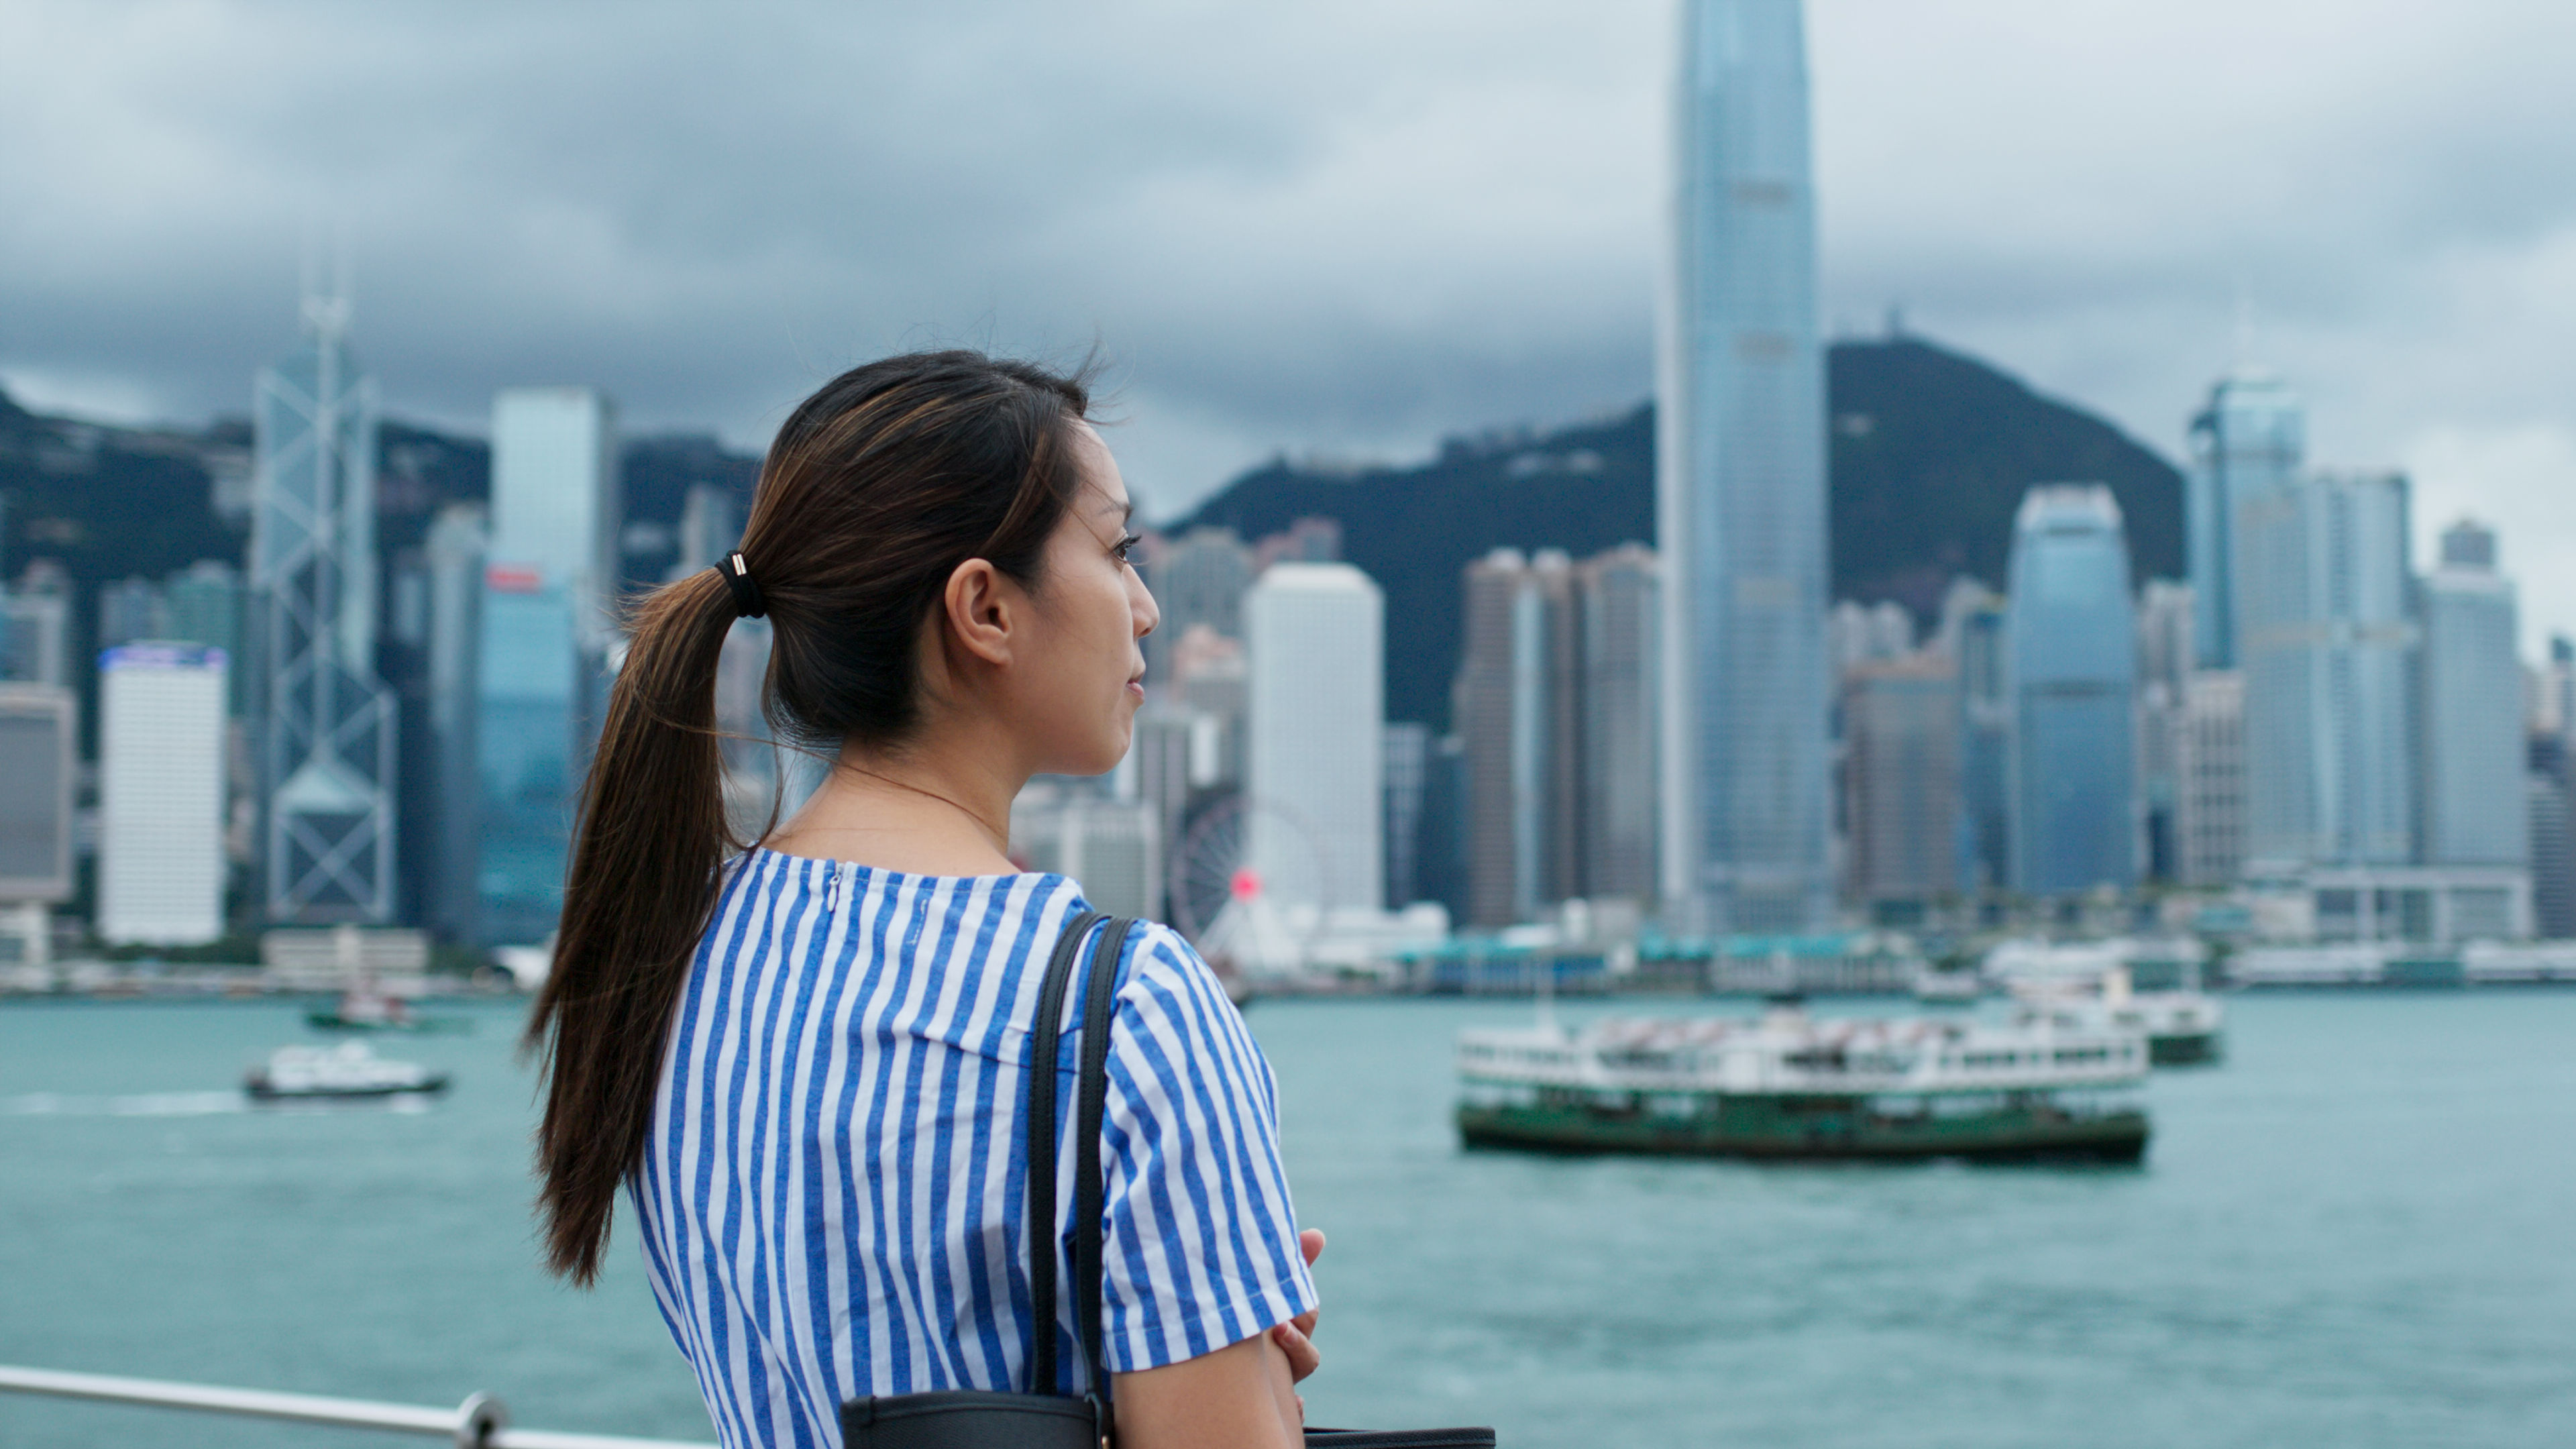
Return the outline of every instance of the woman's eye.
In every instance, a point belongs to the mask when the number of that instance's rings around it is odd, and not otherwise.
[[[1131,534],[1122,538],[1113,548],[1114,555],[1121,563],[1132,563],[1131,553],[1134,548],[1141,543],[1141,536]]]

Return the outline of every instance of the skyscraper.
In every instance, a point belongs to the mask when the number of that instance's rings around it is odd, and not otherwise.
[[[1850,894],[1861,902],[1925,901],[1954,890],[1960,877],[1957,859],[1960,773],[1958,676],[1954,660],[1929,650],[1902,659],[1866,661],[1851,668],[1843,682],[1845,800],[1848,813]]]
[[[2259,370],[2242,369],[2213,386],[2209,401],[2190,427],[2191,462],[2187,482],[2186,543],[2195,611],[2193,638],[2201,667],[2220,669],[2237,667],[2239,653],[2239,589],[2236,511],[2245,500],[2284,485],[2298,475],[2304,455],[2304,409],[2298,397],[2277,377]]]
[[[1560,693],[1550,686],[1560,674],[1560,640],[1572,602],[1568,564],[1562,552],[1538,561],[1506,547],[1470,564],[1465,572],[1466,634],[1454,710],[1469,769],[1469,922],[1492,928],[1533,919],[1542,905],[1563,897],[1551,865],[1557,830],[1556,802],[1557,724]]]
[[[2151,880],[2181,880],[2179,753],[2185,707],[2186,682],[2195,666],[2193,616],[2197,602],[2191,586],[2153,578],[2142,588],[2137,607],[2139,661],[2138,708],[2140,789],[2143,832],[2142,872]]]
[[[219,560],[201,560],[169,579],[164,587],[160,639],[201,645],[223,651],[234,664],[228,671],[228,710],[235,719],[250,715],[252,702],[247,686],[250,672],[241,668],[243,585],[239,570]]]
[[[2013,730],[2009,759],[2011,884],[2031,895],[2064,895],[2104,884],[2126,887],[2137,879],[2137,805],[2133,724],[2137,654],[2125,541],[2119,508],[2106,486],[2045,485],[2029,490],[2017,514],[2010,568],[2007,665]]]
[[[144,643],[109,648],[101,657],[101,688],[98,933],[109,941],[183,945],[212,941],[223,934],[227,862],[224,848],[226,676],[228,661],[223,651],[195,645]]]
[[[476,934],[487,944],[541,941],[554,930],[560,911],[577,792],[599,721],[618,584],[619,493],[613,408],[600,394],[580,387],[506,390],[494,399],[491,522],[481,604],[476,765],[480,780]]]
[[[251,639],[260,653],[265,829],[265,914],[283,924],[385,923],[395,912],[396,700],[376,673],[375,391],[344,343],[349,311],[345,297],[308,296],[302,305],[308,344],[256,379],[254,405],[254,513],[250,575],[259,626]]]
[[[2513,584],[2495,569],[2495,534],[2465,519],[2442,534],[2439,565],[2422,579],[2419,593],[2423,644],[2420,677],[2423,862],[2438,865],[2525,865],[2530,845],[2522,700],[2522,669],[2516,654],[2516,605]]]
[[[0,958],[38,965],[50,959],[50,907],[73,895],[74,779],[77,772],[77,702],[72,690],[53,683],[0,680]]]
[[[1389,907],[1398,909],[1420,898],[1416,869],[1427,766],[1433,744],[1428,726],[1415,722],[1397,721],[1386,724],[1382,747],[1385,805],[1384,847],[1385,899]]]
[[[2006,660],[2008,611],[2004,600],[1975,579],[1961,578],[1954,581],[1943,598],[1938,647],[1955,662],[1960,703],[1958,784],[1960,807],[1954,852],[1959,888],[1964,894],[2003,886],[2010,879],[2008,766],[2012,716]]]
[[[2306,472],[2237,498],[2234,514],[2237,652],[2246,679],[2245,744],[2248,789],[2247,866],[2262,873],[2310,866],[2405,865],[2415,853],[2417,822],[2413,710],[2416,633],[2409,596],[2407,482],[2399,475]]]
[[[1382,898],[1383,597],[1374,580],[1347,564],[1279,563],[1264,573],[1243,600],[1248,666],[1245,863],[1279,903],[1379,910]]]
[[[1655,552],[1633,543],[1607,552],[1577,566],[1577,595],[1582,611],[1580,680],[1582,769],[1580,850],[1582,895],[1646,901],[1656,895],[1660,773],[1659,748],[1662,605],[1660,566]]]
[[[1817,321],[1814,218],[1801,9],[1798,0],[1688,0],[1682,8],[1670,265],[1659,325],[1658,541],[1666,572],[1664,891],[1668,911],[1682,927],[1762,931],[1822,924],[1830,907],[1824,376]]]
[[[485,585],[485,509],[474,504],[455,504],[441,510],[430,526],[423,550],[427,582],[427,709],[436,813],[429,830],[414,834],[436,852],[432,868],[415,873],[424,883],[423,913],[426,923],[453,941],[477,940],[481,776],[477,768],[482,603]]]
[[[2185,678],[2179,710],[2171,723],[2175,795],[2174,830],[2177,880],[2189,886],[2221,886],[2235,882],[2242,868],[2245,844],[2246,796],[2244,737],[2244,676],[2237,670],[2195,670]]]

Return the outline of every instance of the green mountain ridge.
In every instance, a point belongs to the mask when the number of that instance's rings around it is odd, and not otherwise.
[[[1948,582],[1962,573],[2001,586],[2015,511],[2029,486],[2052,482],[2100,482],[2110,485],[2126,517],[2134,578],[2182,574],[2182,478],[2174,466],[2093,414],[2043,396],[1995,368],[1913,337],[1837,342],[1828,351],[1831,592],[1839,599],[1898,601],[1928,623]],[[1494,548],[1561,548],[1579,558],[1628,541],[1654,543],[1654,407],[1648,403],[1618,417],[1540,433],[1522,431],[1449,441],[1435,459],[1414,467],[1334,471],[1275,461],[1239,477],[1173,528],[1220,524],[1256,540],[1307,516],[1331,516],[1343,526],[1343,557],[1378,581],[1386,596],[1387,717],[1445,727],[1462,638],[1462,568]]]
[[[2182,482],[2173,466],[2093,414],[2041,395],[1995,368],[1913,337],[1838,342],[1828,350],[1833,595],[1899,602],[1927,621],[1949,579],[1961,574],[2002,582],[2014,511],[2029,485],[2058,481],[2107,482],[2124,508],[2135,577],[2178,576],[2182,568]],[[1526,429],[1455,438],[1420,466],[1331,469],[1275,461],[1237,477],[1177,525],[1224,524],[1253,540],[1319,514],[1342,524],[1344,556],[1375,578],[1387,594],[1386,691],[1388,717],[1444,725],[1460,645],[1461,569],[1494,547],[1563,548],[1578,558],[1627,541],[1654,542],[1652,404],[1612,417],[1541,432]],[[164,577],[203,557],[242,563],[247,537],[213,510],[210,464],[247,455],[249,425],[229,419],[201,432],[125,428],[33,415],[0,393],[0,576],[14,580],[34,557],[57,561],[80,590],[73,620],[75,658],[90,646],[97,586],[129,576]],[[379,440],[379,543],[389,563],[417,544],[440,506],[488,496],[489,446],[483,440],[386,419]],[[760,462],[699,434],[630,439],[622,454],[629,523],[673,524],[689,485],[716,483],[747,504]],[[657,582],[670,561],[667,529],[630,534],[629,580]]]

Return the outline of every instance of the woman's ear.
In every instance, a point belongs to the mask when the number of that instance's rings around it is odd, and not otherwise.
[[[950,638],[968,654],[989,664],[1005,665],[1011,662],[1014,630],[1021,593],[987,560],[975,558],[961,562],[952,572],[945,587],[943,601]]]

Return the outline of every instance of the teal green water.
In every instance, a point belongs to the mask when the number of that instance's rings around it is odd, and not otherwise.
[[[2142,1169],[1767,1166],[1461,1154],[1447,1126],[1450,1039],[1460,1025],[1521,1019],[1527,1007],[1448,1001],[1273,1002],[1250,1013],[1282,1081],[1286,1149],[1303,1219],[1326,1229],[1324,1371],[1307,1388],[1315,1421],[1383,1426],[1492,1422],[1513,1445],[2155,1446],[2560,1446],[2576,1442],[2576,992],[2235,997],[2227,1066],[2158,1075],[2150,1094],[2158,1134]],[[428,1109],[248,1110],[230,1087],[268,1048],[304,1037],[297,1011],[272,1005],[0,1005],[0,1362],[430,1403],[490,1389],[528,1426],[689,1438],[711,1435],[623,1238],[598,1292],[563,1291],[535,1269],[524,1166],[532,1083],[512,1058],[512,1013],[479,1007],[477,1032],[383,1047],[456,1072],[457,1089]],[[0,1396],[0,1445],[141,1448],[400,1444],[387,1436]]]

